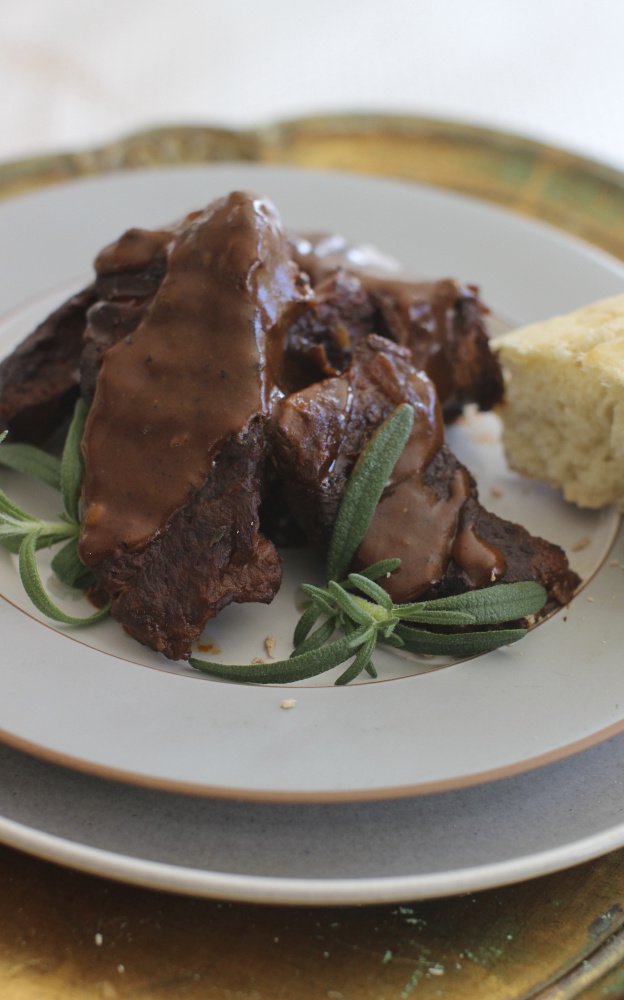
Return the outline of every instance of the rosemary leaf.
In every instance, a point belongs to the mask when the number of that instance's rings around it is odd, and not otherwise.
[[[362,625],[369,625],[375,623],[375,618],[366,608],[362,606],[365,602],[360,603],[350,594],[334,581],[330,579],[328,586],[331,595],[334,599],[337,606],[353,621]]]
[[[21,522],[29,522],[34,523],[35,520],[29,514],[24,511],[7,496],[4,491],[0,490],[0,521],[3,522],[7,520],[11,520]]]
[[[295,628],[293,636],[293,646],[297,647],[304,641],[322,613],[320,609],[312,603],[306,609],[299,620]]]
[[[315,631],[310,634],[300,643],[295,648],[291,656],[292,657],[317,649],[324,645],[333,635],[336,629],[336,619],[334,615],[320,625]]]
[[[405,643],[396,632],[396,627],[395,630],[388,634],[382,631],[382,640],[384,644],[397,648],[405,648]]]
[[[401,559],[397,558],[391,558],[378,561],[366,568],[358,570],[358,576],[363,576],[371,580],[376,580],[382,577],[386,577],[399,568],[401,564]]]
[[[378,673],[374,663],[371,658],[364,668],[366,672],[372,679],[377,679]]]
[[[493,586],[427,602],[425,608],[433,610],[454,610],[463,611],[473,615],[477,624],[496,624],[521,619],[538,613],[545,605],[547,598],[546,590],[536,582],[527,581]],[[400,604],[396,612],[401,615]]]
[[[396,605],[394,609],[396,614],[401,620],[418,622],[427,624],[444,625],[471,625],[483,623],[477,621],[474,614],[461,611],[429,609],[430,607],[409,609],[409,606]]]
[[[7,518],[0,521],[0,539],[6,539],[14,537],[21,537],[33,530],[33,526],[27,522],[17,521]],[[34,525],[36,528],[36,521]]]
[[[196,669],[206,674],[222,679],[245,683],[268,684],[281,684],[308,679],[328,671],[350,658],[366,640],[366,629],[362,628],[350,636],[344,636],[319,650],[312,650],[285,660],[262,664],[231,665],[191,658],[188,663]]]
[[[0,547],[14,554],[18,554],[24,535],[22,534],[16,535],[0,536]]]
[[[6,550],[13,554],[18,554],[24,537],[30,532],[16,532],[14,533],[0,534],[0,546]],[[53,541],[47,540],[41,536],[37,535],[37,549],[42,548],[59,541],[56,537]]]
[[[0,464],[6,467],[30,477],[46,483],[55,489],[60,491],[60,462],[58,458],[32,445],[20,443],[16,444],[4,444],[0,449]]]
[[[374,630],[370,630],[368,638],[359,649],[352,663],[338,678],[335,682],[335,686],[342,686],[347,684],[354,679],[367,668],[370,664],[371,657],[376,645],[376,634]]]
[[[501,646],[510,644],[520,639],[526,635],[527,629],[507,629],[447,634],[443,634],[414,629],[407,626],[397,625],[396,634],[404,641],[407,648],[414,653],[440,655],[449,655],[455,657],[471,656],[491,651]]]
[[[319,587],[311,584],[304,584],[301,587],[305,594],[310,597],[313,603],[321,610],[325,613],[330,615],[335,613],[335,608],[330,597],[326,591]]]
[[[55,545],[68,538],[72,537],[73,526],[64,523],[60,523],[56,525],[45,522],[33,522],[32,524],[20,529],[13,530],[7,525],[0,525],[0,546],[13,553],[17,554],[25,537],[31,534],[35,535],[35,546],[37,550]]]
[[[22,540],[26,535],[35,534],[37,538],[37,549],[43,549],[50,545],[54,545],[76,535],[78,531],[78,525],[72,524],[67,521],[42,521],[37,518],[31,517],[17,518],[0,511],[0,543],[11,552],[17,552]]]
[[[54,603],[46,591],[40,576],[36,560],[36,547],[37,537],[36,533],[31,533],[24,538],[19,551],[19,568],[21,580],[26,592],[37,609],[51,619],[66,624],[80,626],[91,625],[107,616],[109,610],[108,606],[86,617],[77,617],[67,614]]]
[[[335,524],[328,553],[326,572],[327,580],[340,580],[345,574],[368,528],[386,484],[411,432],[414,419],[413,408],[408,404],[402,404],[378,427],[359,457],[347,483]]]
[[[393,610],[393,603],[391,597],[384,589],[374,582],[363,575],[358,573],[351,573],[348,578],[348,582],[382,607],[388,611]]]
[[[87,590],[93,580],[93,575],[80,559],[78,553],[78,536],[72,538],[61,548],[55,554],[51,562],[51,568],[59,579],[68,586],[76,589]]]
[[[79,495],[83,474],[83,465],[81,451],[81,441],[84,424],[87,412],[87,404],[80,398],[76,404],[63,449],[60,472],[60,483],[66,512],[73,522],[79,522]]]

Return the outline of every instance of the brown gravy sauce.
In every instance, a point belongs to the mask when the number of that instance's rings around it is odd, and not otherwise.
[[[450,559],[464,571],[473,587],[485,586],[504,575],[506,567],[503,552],[478,536],[472,524],[462,523],[461,512],[471,492],[469,477],[465,470],[459,468],[453,477],[446,497],[440,498],[425,480],[426,469],[444,441],[443,423],[437,406],[426,399],[414,380],[410,401],[420,394],[424,407],[415,409],[416,419],[413,431],[357,554],[357,562],[362,567],[383,558],[402,553],[402,566],[386,581],[386,587],[395,601],[411,601],[444,578]],[[454,371],[446,350],[454,307],[458,299],[472,296],[475,290],[450,279],[428,282],[416,282],[388,273],[367,264],[363,250],[350,246],[342,236],[321,233],[291,234],[295,258],[315,286],[332,272],[341,268],[355,275],[373,301],[382,306],[392,339],[413,351],[415,366],[424,368],[436,386],[439,399],[443,402],[453,389]],[[415,344],[408,332],[417,324],[419,329],[418,340]],[[397,405],[406,398],[399,393],[395,401]]]
[[[444,427],[437,398],[432,384],[422,372],[409,376],[402,398],[395,400],[397,404],[408,398],[414,407],[415,419],[411,434],[394,470],[357,553],[356,562],[362,568],[381,559],[401,555],[401,566],[383,584],[395,602],[412,601],[443,580],[451,559],[466,573],[473,587],[485,586],[504,575],[506,565],[503,553],[478,535],[472,525],[462,523],[462,510],[471,493],[470,477],[464,467],[458,467],[447,485],[446,495],[441,496],[426,480],[428,467],[444,442]],[[383,363],[385,358],[381,354],[376,361]]]
[[[155,258],[165,252],[174,232],[170,229],[160,230],[149,230],[138,228],[130,228],[117,241],[103,248],[96,258],[94,265],[98,276],[107,275],[128,271],[139,270],[149,267]]]
[[[382,310],[385,334],[396,343],[411,349],[416,367],[425,369],[436,385],[439,398],[443,404],[453,391],[455,380],[454,363],[448,352],[453,339],[451,333],[456,305],[460,300],[473,297],[477,290],[450,278],[434,281],[415,281],[392,272],[388,263],[383,267],[375,267],[376,255],[371,249],[351,246],[343,237],[335,234],[308,233],[290,235],[295,258],[301,269],[309,274],[313,287],[339,268],[346,271],[358,281],[374,307]],[[415,326],[419,330],[416,339],[412,333]],[[387,259],[380,257],[382,266]]]
[[[156,252],[167,252],[167,269],[159,289],[138,328],[109,349],[104,355],[83,437],[85,468],[80,556],[88,566],[120,548],[142,548],[202,484],[210,470],[212,458],[222,442],[244,430],[254,415],[267,413],[278,381],[279,346],[271,342],[279,336],[275,326],[285,305],[300,298],[293,265],[276,214],[268,202],[237,192],[192,215],[169,232],[132,231],[99,255],[98,266],[107,273],[147,266]]]
[[[483,587],[500,579],[506,571],[506,561],[503,553],[495,546],[478,535],[472,526],[465,525],[460,528],[455,538],[451,552],[454,562],[467,572],[473,587],[478,588]]]

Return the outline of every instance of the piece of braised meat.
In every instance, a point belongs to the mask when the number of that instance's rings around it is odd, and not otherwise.
[[[173,228],[154,231],[134,228],[124,233],[120,239],[100,252],[95,260],[95,302],[88,311],[79,361],[81,394],[89,403],[92,399],[102,357],[106,350],[123,337],[133,332],[139,325],[147,308],[159,288],[167,268],[167,247],[174,237]]]
[[[281,582],[281,561],[274,544],[259,531],[258,510],[265,450],[263,419],[255,419],[244,430],[229,439],[215,457],[211,473],[189,499],[170,516],[165,525],[144,544],[126,551],[123,546],[103,557],[94,567],[98,583],[94,594],[98,605],[112,598],[112,614],[134,638],[173,659],[188,658],[193,641],[200,635],[207,621],[229,603],[272,602]]]
[[[434,282],[410,282],[370,269],[371,249],[365,255],[338,236],[290,237],[291,256],[314,285],[314,296],[306,296],[305,305],[289,310],[283,387],[293,391],[347,368],[353,348],[362,337],[375,332],[411,349],[414,366],[425,369],[436,385],[447,421],[456,417],[466,403],[475,402],[485,410],[501,399],[502,381],[498,363],[490,351],[483,319],[486,311],[475,288],[450,279]],[[12,440],[46,440],[71,409],[80,384],[82,394],[90,402],[101,357],[108,347],[137,327],[164,274],[168,244],[176,227],[153,231],[132,228],[119,241],[97,255],[95,286],[78,293],[47,318],[0,366],[0,427],[9,427]]]
[[[280,561],[274,546],[259,531],[258,515],[265,450],[265,426],[281,377],[283,315],[307,293],[271,204],[249,195],[235,193],[186,219],[162,240],[163,272],[158,286],[139,307],[143,313],[136,327],[97,354],[95,389],[83,436],[85,467],[80,557],[94,571],[98,598],[112,601],[112,614],[135,638],[174,659],[186,658],[206,622],[228,602],[271,601],[281,581]],[[115,286],[116,274],[127,274],[127,254],[136,239],[128,235],[100,255],[100,269]],[[125,328],[123,294],[117,330]],[[144,262],[140,247],[134,246],[138,262]]]
[[[9,428],[11,441],[44,442],[71,412],[80,391],[88,402],[92,398],[101,356],[109,346],[138,326],[145,308],[157,289],[165,271],[165,245],[172,237],[171,230],[153,231],[131,229],[118,242],[100,253],[95,262],[95,282],[71,297],[45,319],[0,365],[0,429]]]
[[[0,429],[9,429],[11,441],[39,442],[45,440],[56,426],[60,425],[72,409],[78,395],[79,363],[87,311],[96,298],[94,286],[90,285],[72,297],[53,312],[0,364]]]
[[[375,428],[401,403],[411,403],[415,416],[414,428],[357,553],[354,566],[361,568],[385,558],[401,557],[402,565],[384,584],[395,601],[402,602],[483,587],[495,582],[536,580],[546,586],[551,600],[559,604],[568,601],[579,582],[560,548],[530,534],[523,528],[487,512],[479,502],[475,481],[444,443],[444,431],[436,391],[429,377],[413,368],[409,351],[373,334],[355,347],[351,364],[345,372],[290,395],[279,404],[272,425],[272,447],[277,470],[284,483],[289,507],[312,542],[324,547],[328,543],[349,473]]]
[[[425,370],[434,383],[447,421],[457,418],[466,403],[476,403],[482,410],[491,409],[503,396],[502,373],[497,359],[490,349],[484,318],[488,311],[479,298],[477,287],[449,279],[430,282],[414,282],[365,266],[366,254],[338,237],[318,236],[291,237],[294,257],[301,269],[308,274],[315,291],[314,303],[294,323],[288,338],[289,355],[293,368],[309,380],[300,379],[299,389],[319,378],[345,371],[354,348],[363,336],[373,332],[409,349],[414,367]]]

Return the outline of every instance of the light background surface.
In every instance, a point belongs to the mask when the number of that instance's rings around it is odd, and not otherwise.
[[[624,2],[614,0],[434,0],[319,0],[306,4],[292,0],[133,0],[4,0],[0,18],[0,159],[107,142],[137,128],[174,123],[254,125],[303,114],[359,110],[396,111],[455,119],[513,130],[587,154],[624,169]]]

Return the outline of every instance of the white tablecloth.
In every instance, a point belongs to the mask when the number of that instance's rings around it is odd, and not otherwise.
[[[48,0],[3,0],[0,20],[0,159],[105,142],[137,128],[179,122],[249,125],[310,113],[343,110],[387,110],[454,118],[513,130],[585,153],[624,168],[624,2],[620,0],[392,0],[317,0],[308,4],[290,0]]]

